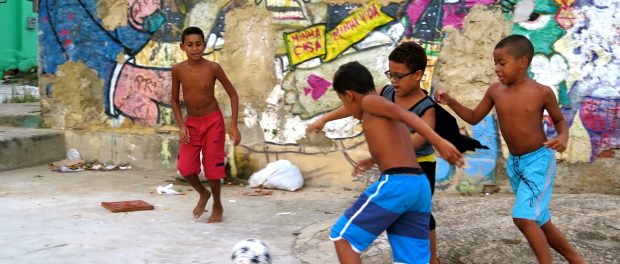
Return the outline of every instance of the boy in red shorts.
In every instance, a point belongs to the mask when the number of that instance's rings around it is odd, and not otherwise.
[[[188,27],[183,32],[180,46],[187,56],[187,60],[175,65],[172,69],[172,107],[176,121],[179,125],[180,147],[177,168],[182,175],[200,195],[198,202],[193,211],[194,218],[199,218],[204,211],[211,194],[213,194],[213,211],[207,222],[212,223],[222,221],[223,209],[220,197],[221,179],[225,178],[225,126],[223,118],[214,94],[215,81],[218,80],[222,85],[230,98],[232,114],[229,135],[235,146],[240,143],[240,133],[237,126],[238,108],[238,97],[235,89],[220,66],[215,62],[203,59],[205,44],[203,31],[196,27]],[[203,156],[202,163],[205,175],[209,182],[211,193],[204,187],[198,178],[201,168],[200,154],[201,150]],[[187,112],[185,123],[181,114],[179,96],[181,87]]]

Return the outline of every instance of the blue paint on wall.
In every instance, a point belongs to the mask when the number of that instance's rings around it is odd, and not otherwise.
[[[40,51],[42,55],[40,59],[42,74],[54,74],[59,66],[69,61],[81,61],[89,68],[95,70],[104,81],[105,90],[101,93],[107,95],[112,74],[117,61],[117,56],[121,53],[132,56],[139,52],[151,37],[150,33],[140,31],[130,26],[121,27],[111,31],[104,28],[101,19],[97,17],[96,8],[97,0],[40,0],[39,11],[40,30],[44,33],[40,35]],[[109,109],[109,96],[103,96],[105,109]]]
[[[472,137],[480,141],[482,145],[486,145],[490,149],[477,149],[476,152],[470,152],[464,155],[468,166],[464,168],[465,180],[471,179],[477,182],[484,183],[495,183],[495,176],[496,162],[500,154],[499,145],[499,136],[496,119],[492,114],[488,114],[481,122],[476,125],[472,126]],[[442,158],[437,158],[436,181],[439,187],[447,184],[454,174],[455,168]]]

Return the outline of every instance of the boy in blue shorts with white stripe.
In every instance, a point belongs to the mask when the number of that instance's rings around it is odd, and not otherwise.
[[[386,230],[392,248],[394,263],[428,263],[430,259],[429,240],[429,224],[431,208],[431,192],[428,180],[421,169],[416,157],[407,126],[414,129],[436,147],[443,157],[451,163],[461,166],[463,161],[462,154],[450,143],[438,135],[421,118],[389,101],[377,94],[371,74],[365,67],[357,62],[350,62],[341,66],[334,76],[333,86],[348,113],[354,117],[362,121],[364,134],[371,155],[382,172],[380,180],[370,186],[346,212],[337,221],[330,233],[330,239],[334,241],[340,263],[361,263],[359,253],[367,248],[379,234]]]
[[[568,242],[563,233],[552,224],[550,219],[549,206],[556,166],[555,151],[565,151],[568,138],[568,128],[567,123],[559,107],[554,92],[548,87],[538,83],[528,77],[527,70],[534,53],[534,46],[525,36],[511,35],[500,41],[496,46],[494,51],[495,71],[500,81],[490,86],[479,104],[472,110],[460,104],[443,91],[438,91],[435,95],[436,101],[447,105],[465,121],[473,125],[480,121],[495,107],[500,129],[510,153],[506,168],[516,198],[512,210],[513,222],[525,236],[540,263],[551,263],[552,259],[549,245],[571,263],[586,263],[583,259]],[[550,140],[547,139],[542,127],[543,113],[545,109],[553,121],[558,136]]]

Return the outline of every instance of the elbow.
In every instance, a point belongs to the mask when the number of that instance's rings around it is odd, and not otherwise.
[[[483,118],[479,118],[472,116],[468,118],[464,118],[462,119],[468,123],[468,124],[473,125],[477,125],[482,119]]]

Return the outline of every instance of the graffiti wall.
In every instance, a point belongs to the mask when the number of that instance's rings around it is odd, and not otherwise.
[[[170,68],[186,58],[179,47],[181,30],[188,26],[198,26],[205,31],[207,47],[204,56],[221,64],[240,94],[243,147],[256,155],[295,153],[301,156],[332,155],[350,164],[364,149],[359,121],[349,118],[328,123],[319,147],[305,135],[305,127],[323,114],[341,105],[331,86],[331,79],[338,66],[356,59],[369,68],[378,87],[390,82],[382,73],[387,69],[387,56],[394,47],[403,41],[416,41],[426,48],[428,63],[422,86],[429,91],[439,88],[448,90],[469,106],[475,106],[489,85],[496,81],[493,66],[492,53],[495,43],[505,36],[514,33],[527,35],[534,44],[536,53],[529,72],[534,79],[553,88],[570,124],[569,150],[559,158],[572,162],[589,162],[599,158],[616,157],[620,135],[618,124],[620,33],[619,2],[606,0],[454,0],[366,1],[285,0],[39,0],[42,85],[47,94],[44,100],[44,123],[51,127],[69,129],[87,124],[90,129],[97,130],[126,126],[138,129],[174,125],[170,107]],[[508,153],[500,138],[494,114],[490,115],[474,127],[463,125],[463,131],[482,141],[489,149],[467,155],[468,167],[457,170],[441,160],[438,166],[438,184],[446,188],[460,188],[494,182],[499,159]],[[220,88],[216,93],[221,108],[230,116],[228,99]],[[550,137],[555,133],[548,120],[540,120]],[[71,89],[78,98],[69,100]]]

